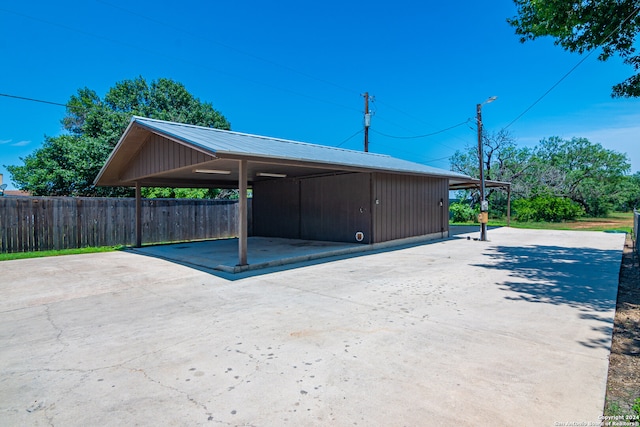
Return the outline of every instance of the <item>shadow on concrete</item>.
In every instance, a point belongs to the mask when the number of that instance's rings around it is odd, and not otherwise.
[[[509,300],[570,306],[581,310],[580,318],[602,322],[597,326],[593,326],[592,331],[598,332],[597,337],[579,343],[590,348],[610,348],[613,325],[611,310],[615,310],[618,286],[618,274],[621,258],[621,252],[617,250],[601,250],[590,248],[572,248],[553,246],[539,246],[505,247],[498,246],[489,250],[486,254],[492,261],[478,266],[491,269],[508,270],[513,280],[501,283],[501,288],[506,291],[516,292],[517,296],[509,295],[504,297]]]
[[[617,274],[609,274],[609,277],[603,277],[604,272],[618,271],[621,260],[621,252],[617,250],[601,250],[590,248],[571,248],[555,246],[536,246],[506,247],[499,246],[489,249],[486,254],[492,261],[479,266],[486,268],[507,270],[511,272],[510,276],[517,280],[502,283],[504,289],[516,292],[519,296],[506,298],[537,303],[564,304],[572,307],[603,312],[608,311],[615,307],[618,282]]]
[[[577,341],[582,345],[589,348],[602,348],[610,351],[611,343],[611,339],[613,331],[613,320],[609,317],[602,317],[589,313],[582,313],[580,316],[581,319],[588,319],[603,322],[603,324],[598,326],[591,326],[592,331],[599,333],[597,338],[590,338],[585,341]]]
[[[319,264],[392,251],[438,242],[446,239],[428,238],[430,239],[411,238],[371,245],[275,238],[250,237],[248,244],[248,268],[236,269],[237,255],[237,238],[147,246],[140,248],[130,248],[126,250],[142,255],[157,258],[198,270],[231,281]]]
[[[458,237],[461,235],[465,235],[470,234],[470,239],[478,239],[480,236],[480,227],[479,223],[474,225],[449,225],[449,233],[450,237]],[[499,226],[488,226],[487,229],[487,236],[489,231],[498,229],[503,227]]]

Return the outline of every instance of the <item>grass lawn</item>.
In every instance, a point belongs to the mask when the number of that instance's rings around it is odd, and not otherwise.
[[[581,218],[575,221],[557,222],[521,222],[512,220],[510,226],[514,228],[541,229],[568,230],[595,231],[622,232],[630,233],[633,228],[633,213],[613,213],[608,216],[601,218]],[[488,226],[506,226],[506,220],[496,220],[490,219]],[[451,225],[469,225],[478,223],[455,223]]]
[[[516,228],[541,229],[572,230],[595,231],[622,232],[631,233],[633,226],[633,213],[612,213],[608,217],[600,218],[582,218],[575,221],[571,221],[555,223],[545,222],[520,222],[512,220],[510,226]],[[73,249],[32,252],[10,253],[0,253],[0,261],[42,257],[103,252],[108,252],[117,250],[121,250],[124,246],[108,246],[106,247],[93,247]],[[506,220],[490,220],[489,226],[506,226]],[[469,223],[452,223],[452,225],[475,225],[479,223],[467,222]]]
[[[73,249],[57,250],[11,253],[0,253],[0,261],[44,257],[67,255],[80,254],[103,252],[108,252],[122,249],[124,246],[108,246],[104,247],[92,247]]]

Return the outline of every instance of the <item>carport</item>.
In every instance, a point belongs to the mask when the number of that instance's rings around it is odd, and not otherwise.
[[[510,226],[511,210],[511,183],[509,182],[490,180],[485,180],[485,188],[499,188],[507,190],[507,226]],[[455,180],[457,181],[450,183],[449,190],[457,190],[480,189],[481,183],[479,179],[470,179],[466,181]]]
[[[238,265],[247,265],[248,210],[247,189],[253,188],[253,234],[258,236],[296,238],[369,244],[418,236],[438,238],[448,236],[448,192],[451,186],[475,181],[469,176],[387,156],[306,143],[138,117],[134,117],[95,180],[97,186],[127,186],[136,188],[136,245],[142,245],[141,202],[141,188],[147,186],[221,188],[239,188],[239,217]]]

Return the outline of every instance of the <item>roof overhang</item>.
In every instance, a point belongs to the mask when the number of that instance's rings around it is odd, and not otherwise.
[[[248,185],[265,180],[300,178],[358,172],[383,172],[446,178],[455,183],[467,182],[473,179],[464,175],[397,159],[388,156],[344,150],[335,148],[188,125],[134,117],[131,121],[94,182],[97,186],[142,186],[228,188],[237,188],[240,161],[246,160]]]
[[[480,189],[481,185],[481,181],[478,179],[470,179],[466,180],[456,179],[450,179],[449,185],[449,189],[452,190]],[[512,185],[510,182],[506,182],[489,180],[485,180],[485,188],[508,188]]]

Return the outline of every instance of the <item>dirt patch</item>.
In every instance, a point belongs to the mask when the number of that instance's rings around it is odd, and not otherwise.
[[[624,228],[624,227],[628,228],[630,227],[627,222],[617,221],[581,221],[573,223],[572,226],[573,229],[590,229],[598,227],[611,228],[615,228],[617,227]],[[631,228],[633,225],[631,223]]]
[[[605,405],[605,415],[633,414],[632,408],[635,399],[640,398],[640,268],[638,256],[633,250],[633,244],[629,234],[627,234],[620,271],[616,311],[608,375]]]
[[[571,223],[573,229],[581,230],[582,229],[605,230],[629,230],[633,228],[633,215],[626,216],[621,216],[602,218],[583,218]]]

